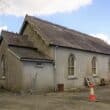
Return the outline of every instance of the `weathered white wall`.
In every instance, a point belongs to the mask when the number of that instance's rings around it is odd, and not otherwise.
[[[0,87],[2,87],[6,88],[6,82],[7,84],[6,80],[8,79],[4,78],[6,79],[2,79],[3,74],[2,71],[1,65],[2,61],[2,57],[4,54],[5,60],[6,62],[7,60],[7,45],[5,41],[3,40],[0,46]],[[6,67],[5,66],[5,68],[6,68]],[[6,71],[7,73],[7,70]]]
[[[35,62],[23,62],[23,69],[24,67],[23,72],[23,87],[25,90],[29,90],[44,91],[50,91],[54,90],[54,77],[53,68],[53,64],[51,63],[43,63],[42,66],[37,66],[37,63]]]
[[[91,61],[94,55],[97,59],[97,75],[96,79],[94,76],[94,78],[96,81],[100,79],[101,78],[110,79],[109,65],[108,64],[109,59],[109,55],[105,55],[101,54],[93,53],[81,51],[70,49],[63,48],[57,47],[56,50],[56,55],[55,59],[56,65],[56,84],[62,83],[64,84],[64,88],[67,89],[69,88],[80,87],[84,86],[84,80],[85,76],[91,76],[92,74]],[[75,55],[75,61],[76,59],[75,65],[76,63],[75,68],[75,75],[74,77],[76,78],[70,79],[68,77],[68,58],[71,53]]]
[[[8,47],[7,42],[6,43],[5,38],[2,42],[2,44],[0,46],[0,54],[1,52],[0,56],[0,87],[2,86],[7,89],[14,91],[20,91],[22,87],[22,67],[21,62],[11,51]],[[5,58],[5,79],[2,79],[2,75],[3,75],[1,72],[2,71],[1,68],[2,70],[1,65],[1,60],[3,54]]]
[[[7,58],[8,56],[7,61],[7,74],[6,72],[7,76],[6,75],[7,83],[7,87],[9,90],[16,91],[21,91],[22,87],[22,76],[23,72],[22,69],[22,65],[21,61],[10,52],[10,50],[7,50],[8,52]]]

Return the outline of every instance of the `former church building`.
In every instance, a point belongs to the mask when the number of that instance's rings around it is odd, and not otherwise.
[[[58,85],[62,85],[64,86],[64,90],[67,90],[75,87],[84,87],[85,85],[84,81],[85,77],[90,76],[93,78],[96,84],[99,84],[101,79],[103,78],[107,81],[109,81],[110,79],[110,45],[99,39],[80,32],[57,25],[31,16],[26,15],[23,24],[19,33],[15,33],[6,31],[2,31],[1,35],[0,46],[0,86],[10,90],[16,91],[20,91],[22,90],[26,91],[30,90],[43,91],[51,91],[58,90]]]

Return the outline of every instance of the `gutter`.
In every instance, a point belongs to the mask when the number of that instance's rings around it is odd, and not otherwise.
[[[26,61],[33,62],[37,62],[50,63],[54,63],[53,60],[41,59],[37,59],[25,58],[20,58],[21,61]]]

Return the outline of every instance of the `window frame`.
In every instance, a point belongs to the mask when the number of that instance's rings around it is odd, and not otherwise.
[[[91,62],[92,68],[91,66],[92,71],[92,75],[95,76],[97,75],[97,58],[94,56],[93,55]]]
[[[68,78],[74,78],[75,76],[75,59],[76,61],[74,54],[70,54],[68,58]]]
[[[108,66],[108,71],[110,74],[110,59],[109,57]]]
[[[5,79],[6,75],[6,60],[4,55],[2,55],[1,60],[1,75],[2,79]]]

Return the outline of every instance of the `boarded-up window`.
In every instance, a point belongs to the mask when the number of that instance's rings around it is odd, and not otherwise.
[[[92,60],[92,74],[96,74],[96,57],[93,57]]]
[[[75,58],[73,54],[70,54],[69,58],[68,59],[68,75],[74,75],[75,63]]]

